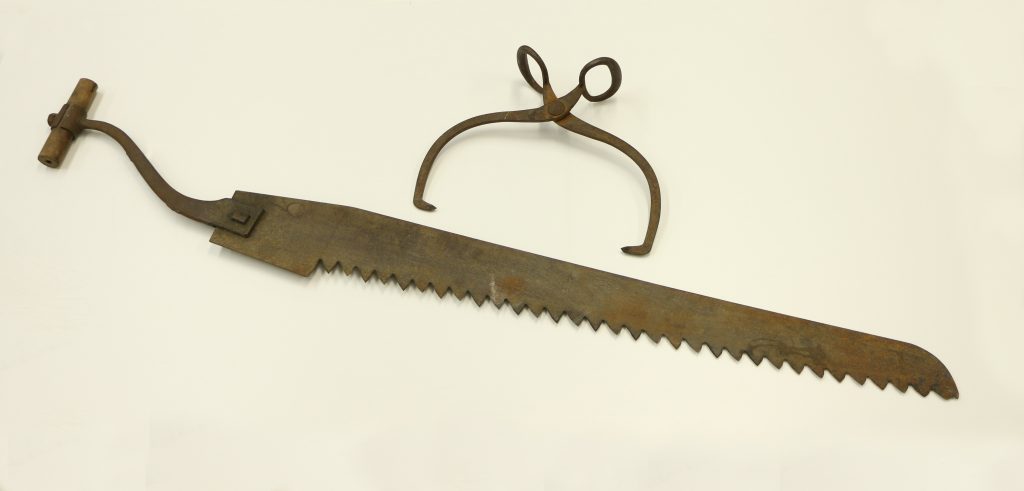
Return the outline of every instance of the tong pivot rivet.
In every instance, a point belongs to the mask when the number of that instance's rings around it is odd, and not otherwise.
[[[565,106],[563,102],[557,100],[547,105],[546,110],[553,116],[558,116],[562,115],[565,111]]]

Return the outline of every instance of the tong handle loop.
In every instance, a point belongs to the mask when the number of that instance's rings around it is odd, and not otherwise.
[[[518,48],[517,55],[517,65],[522,75],[528,84],[537,92],[543,94],[544,88],[549,86],[549,78],[546,66],[538,53],[531,47],[524,45]],[[527,56],[531,57],[537,64],[540,68],[542,77],[542,84],[538,84],[531,71],[528,63]]]
[[[617,92],[621,85],[622,79],[622,73],[620,65],[613,59],[609,57],[601,57],[591,61],[584,66],[579,75],[579,85],[583,90],[583,95],[588,101],[595,102],[603,101],[609,98]],[[606,66],[609,70],[611,78],[611,83],[608,89],[596,96],[591,94],[587,87],[586,80],[586,76],[589,71],[597,66]]]

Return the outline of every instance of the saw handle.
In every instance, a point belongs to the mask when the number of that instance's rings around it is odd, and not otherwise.
[[[58,113],[50,114],[47,121],[51,130],[38,156],[38,160],[43,164],[53,168],[58,168],[62,163],[69,149],[71,144],[82,130],[81,122],[85,117],[95,98],[98,86],[94,81],[81,77],[67,102]]]
[[[112,124],[87,118],[87,112],[95,98],[97,84],[89,79],[81,78],[67,101],[58,113],[49,114],[47,121],[51,131],[38,156],[40,163],[52,168],[58,168],[64,159],[71,144],[84,129],[93,130],[107,135],[120,145],[145,181],[158,197],[172,210],[194,220],[243,236],[247,238],[263,212],[261,208],[239,202],[232,198],[209,201],[194,199],[175,190],[157,171],[142,151],[126,133]]]

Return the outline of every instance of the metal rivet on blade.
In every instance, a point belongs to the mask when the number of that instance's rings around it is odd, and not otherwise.
[[[230,218],[234,221],[240,224],[246,224],[250,218],[250,214],[237,210],[231,214]]]

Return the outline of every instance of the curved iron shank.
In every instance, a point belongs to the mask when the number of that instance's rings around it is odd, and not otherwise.
[[[93,81],[84,78],[79,81],[68,102],[58,112],[47,117],[51,132],[38,157],[39,161],[45,165],[55,168],[60,166],[71,144],[82,130],[88,129],[98,131],[109,136],[122,147],[145,181],[160,199],[172,210],[189,218],[244,237],[249,235],[262,214],[263,210],[228,198],[212,201],[205,201],[192,198],[177,191],[161,176],[141,150],[127,134],[110,123],[87,119],[86,114],[94,98],[97,86]]]

